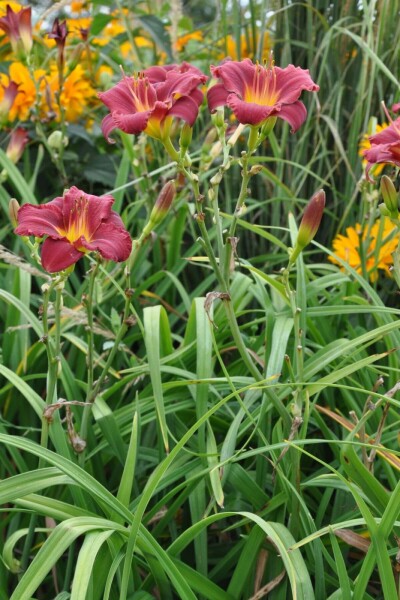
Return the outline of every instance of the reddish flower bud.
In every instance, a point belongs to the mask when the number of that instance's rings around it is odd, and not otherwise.
[[[19,161],[22,155],[26,145],[29,141],[29,137],[27,132],[24,128],[20,127],[15,128],[11,134],[7,149],[6,150],[6,154],[11,161],[15,164]]]
[[[312,240],[315,236],[318,230],[322,217],[325,205],[325,192],[321,189],[315,193],[309,201],[305,208],[299,229],[295,247],[290,257],[290,263],[294,262],[299,254]]]
[[[5,122],[9,120],[9,113],[11,108],[18,93],[18,87],[20,85],[11,80],[8,86],[2,86],[2,97],[0,101],[0,125]]]
[[[389,213],[389,216],[393,218],[397,218],[398,214],[398,197],[397,192],[391,179],[387,176],[383,175],[380,183],[382,196],[386,207]]]
[[[176,188],[174,180],[170,180],[165,184],[160,192],[155,204],[150,215],[150,221],[153,227],[161,222],[165,218],[174,199],[176,194]]]
[[[9,38],[13,51],[17,56],[24,55],[24,56],[29,55],[31,50],[33,41],[32,38],[31,13],[31,7],[24,8],[16,14],[9,5],[7,5],[6,16],[0,18],[0,30],[3,30]]]

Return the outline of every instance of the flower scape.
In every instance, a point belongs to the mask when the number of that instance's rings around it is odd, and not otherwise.
[[[341,599],[392,600],[398,597],[399,416],[400,388],[399,349],[400,228],[399,207],[400,134],[398,68],[398,7],[393,3],[206,2],[109,0],[29,3],[0,0],[0,316],[0,599],[15,600],[180,600]]]

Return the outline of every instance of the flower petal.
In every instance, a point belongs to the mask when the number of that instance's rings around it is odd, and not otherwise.
[[[169,111],[168,114],[181,118],[191,126],[193,126],[198,114],[198,104],[190,97],[182,97],[177,100],[173,106]]]
[[[307,111],[305,105],[300,101],[296,101],[296,102],[282,106],[279,112],[277,112],[277,116],[286,121],[290,124],[291,128],[291,133],[295,133],[305,121],[307,117]]]
[[[97,251],[101,254],[103,258],[117,262],[125,261],[129,258],[132,247],[132,242],[129,233],[124,229],[109,222],[107,223],[102,223],[96,231],[94,236],[90,242],[82,238],[75,243],[76,246],[85,248],[91,251]]]
[[[42,265],[45,270],[52,273],[61,271],[74,264],[83,256],[83,253],[78,250],[69,242],[65,238],[57,239],[47,238],[42,245],[41,256]]]
[[[222,79],[223,84],[227,91],[237,94],[243,98],[246,86],[251,86],[253,82],[255,73],[257,68],[250,59],[247,58],[239,62],[237,61],[227,60],[217,67],[213,66],[210,67],[213,77]]]
[[[110,218],[111,208],[114,202],[114,198],[109,195],[102,196],[101,198],[84,192],[73,186],[64,193],[63,210],[64,230],[68,232],[75,230],[79,231],[83,227],[89,240],[92,239],[95,232],[102,222]]]
[[[130,86],[134,80],[133,78],[125,77],[116,85],[107,91],[98,93],[99,98],[107,107],[111,113],[116,110],[127,113],[131,112],[134,108],[133,96],[130,90]]]
[[[153,111],[148,111],[130,114],[125,114],[118,111],[114,111],[111,116],[115,124],[115,127],[120,129],[126,133],[137,135],[145,130],[149,119]]]
[[[309,74],[309,71],[291,64],[283,69],[277,67],[273,67],[273,71],[275,78],[275,88],[279,93],[279,102],[285,104],[290,104],[298,100],[303,90],[304,91],[317,91],[320,89],[318,85],[314,83]]]
[[[397,118],[393,123],[378,133],[369,137],[369,141],[371,145],[389,144],[397,142],[400,142],[400,118]]]
[[[213,113],[220,106],[225,105],[228,97],[229,93],[222,83],[217,83],[207,90],[207,99],[209,110]]]
[[[47,234],[57,240],[62,237],[59,232],[59,229],[63,229],[63,217],[62,213],[63,197],[58,197],[47,204],[40,205],[26,204],[19,209],[17,217],[18,221],[18,225],[15,230],[16,235],[43,237]]]
[[[117,126],[113,118],[111,114],[107,115],[103,118],[101,126],[102,132],[104,136],[109,143],[115,143],[114,139],[110,138],[110,134],[113,130],[117,128]]]
[[[260,105],[259,104],[246,102],[240,99],[234,94],[230,94],[227,99],[226,103],[233,111],[239,122],[243,124],[255,125],[259,124],[272,115],[277,114],[274,106]]]

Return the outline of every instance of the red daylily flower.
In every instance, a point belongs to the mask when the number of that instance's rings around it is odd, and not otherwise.
[[[22,50],[22,54],[29,54],[33,44],[32,36],[31,13],[31,7],[24,8],[18,12],[14,12],[10,5],[7,5],[6,10],[6,16],[0,18],[0,30],[3,30],[10,39],[11,45],[14,52],[19,55]]]
[[[208,78],[202,71],[193,65],[184,61],[180,65],[174,64],[159,66],[158,65],[150,67],[144,70],[143,73],[149,80],[152,84],[166,81],[167,72],[189,73],[198,77],[201,79],[201,83],[205,83]]]
[[[270,117],[278,117],[287,121],[294,132],[300,127],[306,118],[307,112],[304,105],[299,99],[302,91],[319,91],[319,86],[312,81],[308,70],[290,65],[285,68],[255,64],[248,58],[239,62],[227,60],[217,67],[211,65],[211,72],[214,78],[219,78],[220,82],[211,87],[207,94],[209,109],[213,112],[220,106],[226,105],[231,108],[240,123],[255,126],[261,125]]]
[[[368,138],[372,147],[364,151],[363,155],[367,161],[366,172],[367,179],[373,183],[373,179],[369,176],[369,172],[373,165],[383,163],[390,163],[400,167],[400,117],[395,120],[391,120],[391,124],[380,132]]]
[[[17,215],[18,225],[15,230],[17,235],[42,237],[47,236],[42,246],[41,259],[43,268],[50,273],[61,271],[74,264],[86,253],[92,251],[99,252],[104,259],[120,262],[127,260],[130,254],[132,245],[130,235],[126,230],[120,217],[111,207],[114,201],[113,197],[109,195],[99,197],[85,193],[74,186],[65,192],[64,197],[58,197],[46,204],[40,205],[25,204],[19,210]]]
[[[124,77],[117,85],[105,92],[98,94],[99,98],[110,110],[110,114],[103,119],[102,130],[105,137],[111,144],[110,133],[117,128],[127,133],[137,135],[143,131],[152,137],[162,140],[168,135],[174,117],[180,118],[192,126],[197,118],[198,110],[203,98],[203,93],[197,87],[205,81],[205,76],[198,74],[191,69],[181,72],[177,70],[171,64],[170,68],[150,67],[150,77],[144,72],[137,77]]]

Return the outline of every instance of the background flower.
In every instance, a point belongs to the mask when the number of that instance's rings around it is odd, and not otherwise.
[[[346,235],[338,234],[333,241],[333,249],[336,255],[346,262],[360,274],[363,272],[362,264],[364,255],[365,269],[369,278],[372,282],[376,281],[378,277],[378,269],[383,270],[388,275],[390,275],[390,267],[393,263],[392,253],[396,250],[399,240],[399,235],[396,226],[392,224],[389,219],[383,218],[376,221],[370,229],[367,225],[363,227],[357,222],[355,226],[346,228]],[[333,256],[329,256],[329,260],[333,263],[339,265],[344,270],[338,260]]]
[[[209,88],[207,96],[210,110],[214,112],[217,107],[225,105],[232,109],[236,117],[240,123],[252,125],[261,125],[267,118],[275,116],[283,119],[289,122],[293,132],[299,128],[307,116],[306,108],[299,98],[303,90],[312,91],[319,91],[319,86],[312,81],[308,71],[291,65],[283,69],[275,66],[263,66],[259,64],[253,64],[249,58],[239,62],[227,60],[217,67],[211,65],[211,74],[221,82]]]

